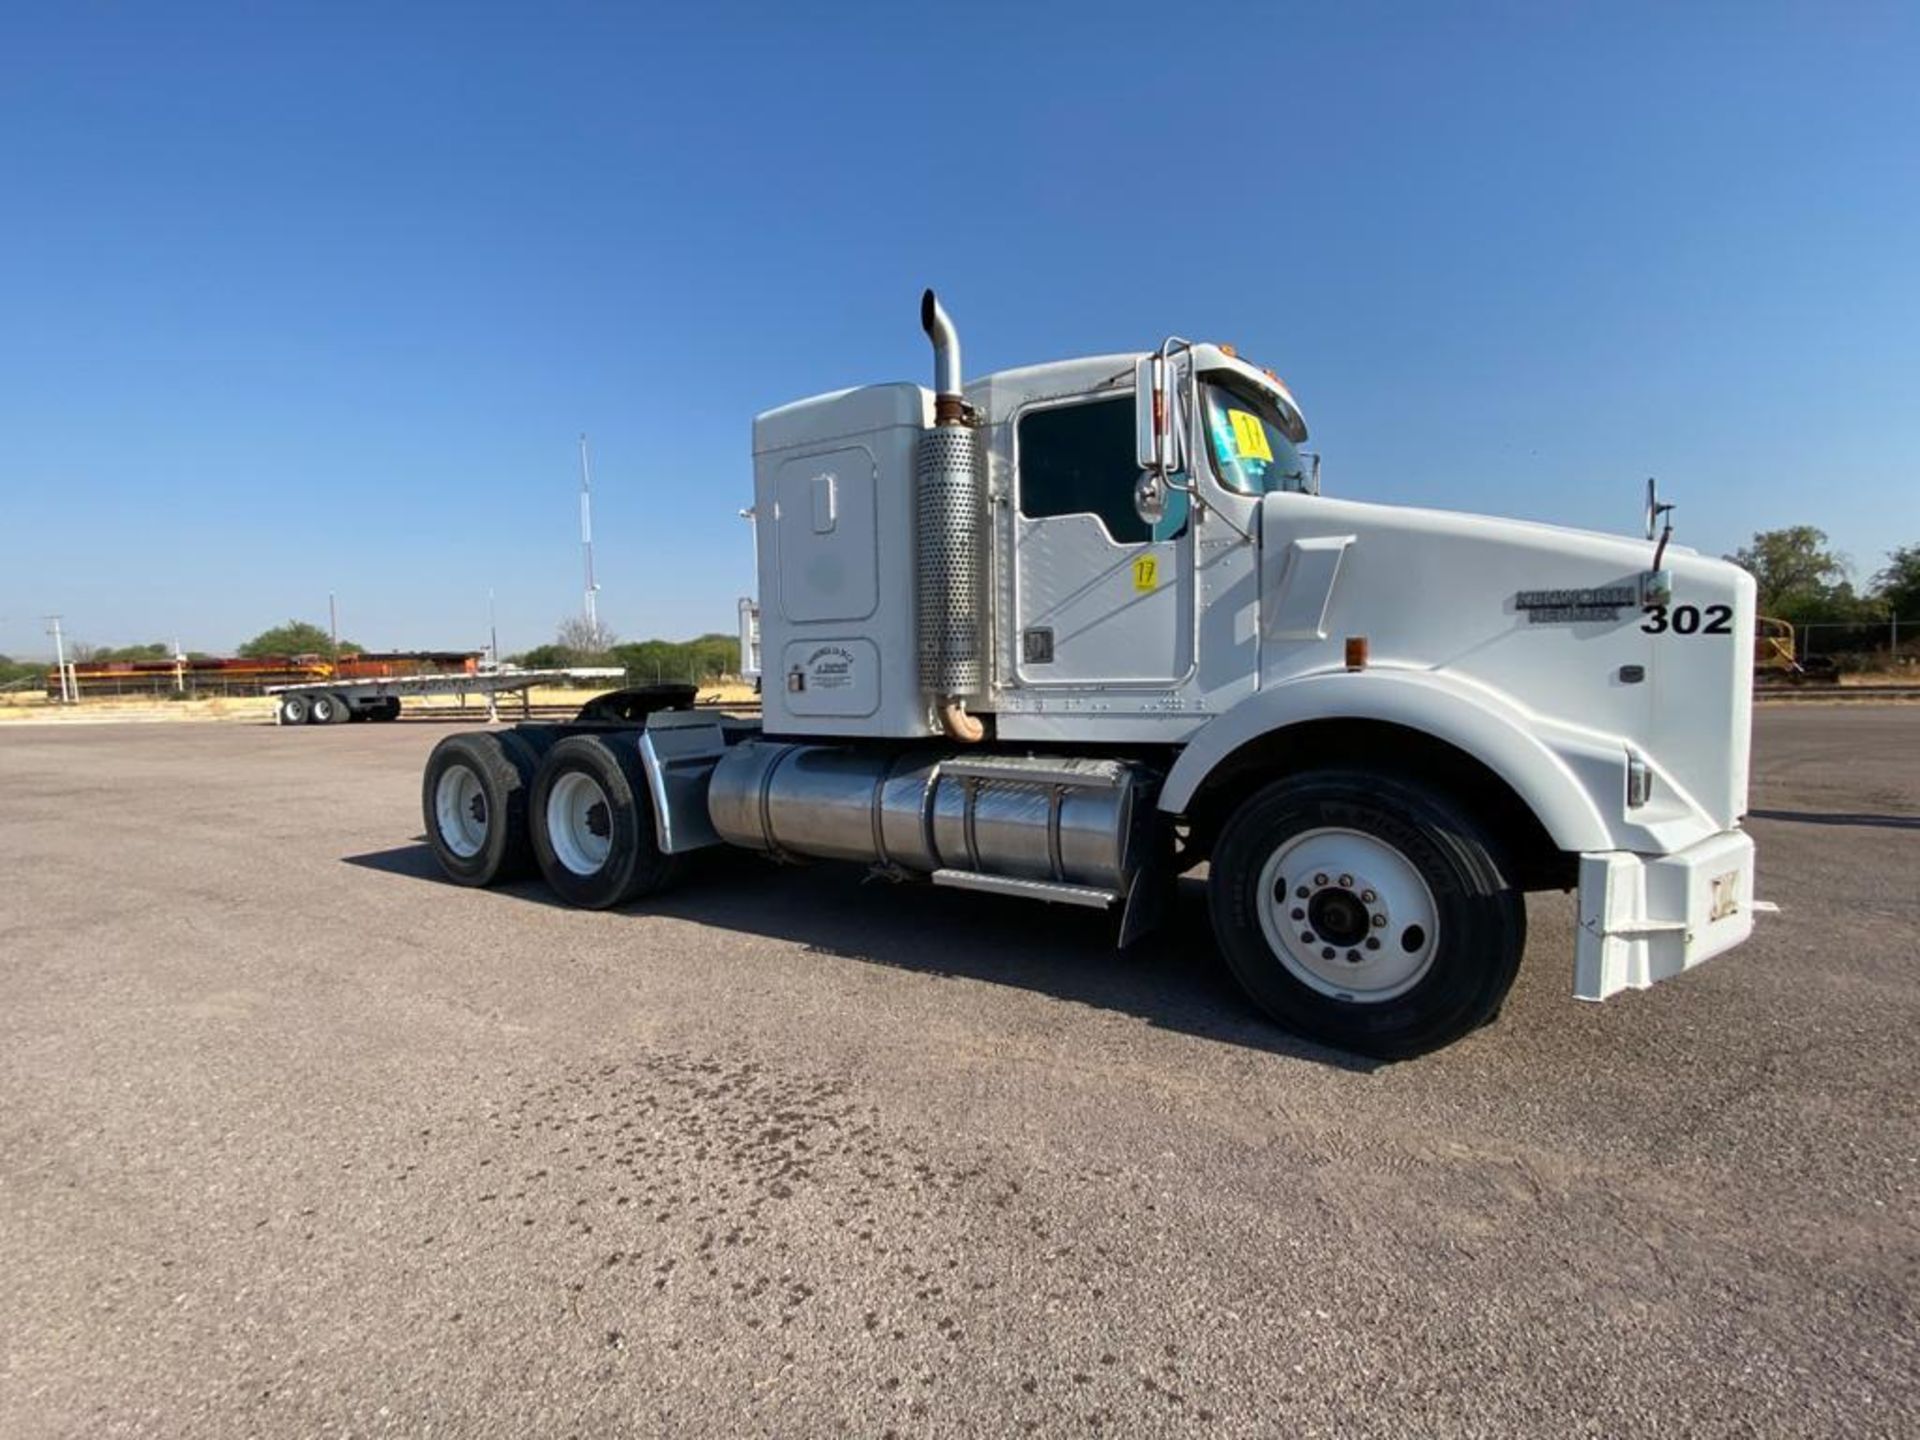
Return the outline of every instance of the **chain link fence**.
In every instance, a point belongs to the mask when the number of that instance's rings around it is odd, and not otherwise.
[[[1845,672],[1908,670],[1920,669],[1920,616],[1862,623],[1819,622],[1795,626],[1796,655],[1803,663],[1809,659],[1827,660]]]

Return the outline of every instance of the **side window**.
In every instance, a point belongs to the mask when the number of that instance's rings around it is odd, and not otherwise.
[[[1133,398],[1129,396],[1031,411],[1018,422],[1019,510],[1028,519],[1071,514],[1093,514],[1117,544],[1139,544],[1155,538],[1149,525],[1137,516],[1133,491],[1139,474],[1136,463]]]

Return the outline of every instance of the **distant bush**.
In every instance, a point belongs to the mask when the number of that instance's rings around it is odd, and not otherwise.
[[[238,647],[237,655],[248,658],[313,654],[325,655],[330,653],[334,643],[328,631],[316,625],[304,621],[291,620],[264,631]],[[343,638],[337,643],[340,654],[361,653],[363,646]]]
[[[560,640],[507,658],[510,662],[528,669],[558,669],[592,666],[618,666],[626,671],[628,684],[637,685],[671,681],[700,683],[739,673],[739,645],[736,637],[713,633],[678,643],[659,639],[614,644],[598,653]]]
[[[51,667],[47,663],[41,662],[16,661],[5,655],[0,655],[0,686],[42,677]]]
[[[631,682],[635,684],[674,680],[695,683],[740,673],[739,643],[737,637],[711,633],[683,642],[652,640],[616,645],[612,651],[613,660],[627,670]]]

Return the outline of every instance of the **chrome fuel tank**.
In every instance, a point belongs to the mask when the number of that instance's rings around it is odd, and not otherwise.
[[[886,752],[860,748],[754,741],[732,747],[714,770],[708,793],[709,816],[720,837],[734,845],[790,856],[850,860],[927,873],[961,872],[1127,893],[1146,850],[1140,831],[1152,808],[1144,802],[1151,777],[1138,765],[1105,759]]]

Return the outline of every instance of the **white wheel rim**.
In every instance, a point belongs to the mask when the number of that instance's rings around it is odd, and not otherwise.
[[[1260,871],[1258,917],[1267,944],[1288,973],[1320,994],[1350,1003],[1375,1004],[1394,999],[1414,987],[1430,970],[1440,939],[1437,907],[1430,889],[1412,862],[1398,849],[1375,836],[1344,828],[1321,828],[1290,837],[1271,854]]]
[[[546,830],[556,857],[564,867],[576,875],[589,876],[603,868],[610,853],[612,807],[604,790],[591,776],[579,771],[570,771],[557,778],[549,792],[546,809]]]
[[[485,846],[490,818],[484,790],[476,773],[465,765],[455,764],[444,770],[436,785],[435,806],[437,826],[443,843],[457,856],[464,859],[478,855]]]

